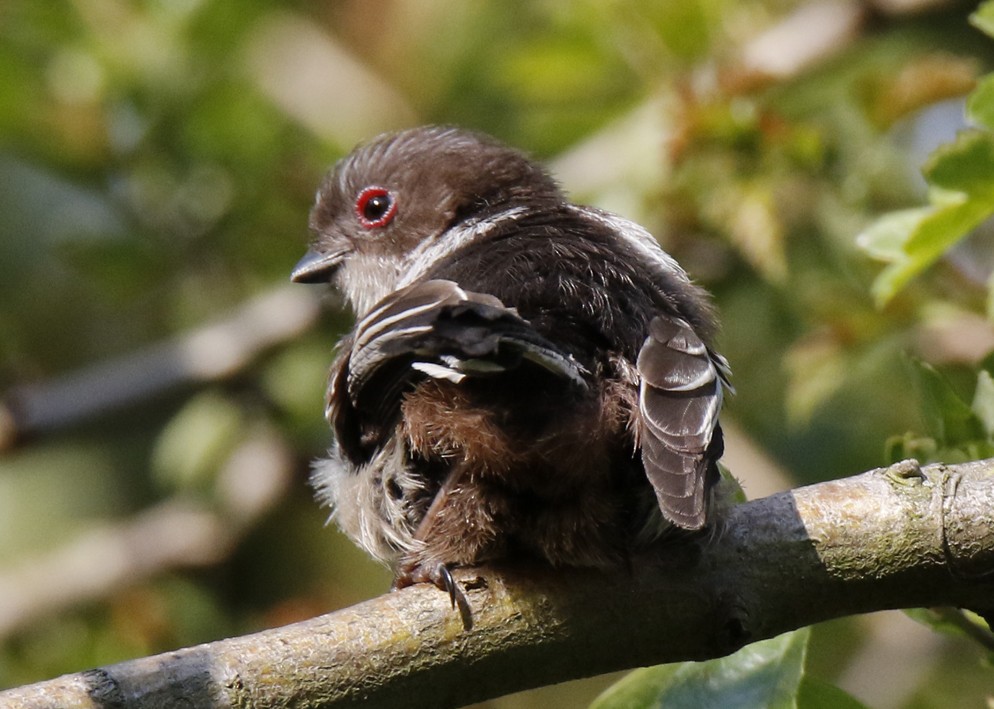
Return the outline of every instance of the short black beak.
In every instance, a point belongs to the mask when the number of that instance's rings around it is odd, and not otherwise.
[[[340,264],[345,254],[341,252],[323,253],[310,248],[292,269],[290,281],[301,283],[313,283],[328,282],[335,270]]]

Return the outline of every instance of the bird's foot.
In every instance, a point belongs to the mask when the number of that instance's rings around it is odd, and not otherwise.
[[[448,565],[443,563],[427,564],[416,562],[403,563],[398,570],[392,585],[392,590],[398,590],[419,583],[430,583],[448,594],[453,609],[458,609],[464,628],[468,631],[472,626],[472,610],[464,591],[455,580]]]

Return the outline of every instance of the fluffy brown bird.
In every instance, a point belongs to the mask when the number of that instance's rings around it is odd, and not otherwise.
[[[291,276],[297,282],[330,282],[342,292],[359,316],[356,326],[342,342],[331,372],[326,412],[336,438],[330,457],[314,466],[313,483],[342,529],[373,556],[394,566],[397,588],[428,580],[458,598],[449,567],[526,556],[565,566],[610,568],[673,529],[700,530],[707,526],[722,443],[718,416],[728,375],[727,362],[710,346],[716,326],[707,296],[641,226],[616,215],[570,203],[547,172],[531,159],[487,136],[447,127],[421,127],[376,138],[339,162],[321,185],[310,219],[314,242]]]

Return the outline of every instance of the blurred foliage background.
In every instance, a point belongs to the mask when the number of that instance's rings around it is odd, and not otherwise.
[[[974,4],[925,0],[682,0],[636,1],[276,0],[10,0],[0,5],[0,391],[6,392],[0,416],[0,688],[305,618],[384,592],[390,577],[329,527],[306,487],[307,466],[331,440],[321,414],[330,351],[351,317],[315,288],[284,285],[307,240],[307,211],[324,170],[356,143],[384,130],[428,122],[454,123],[491,133],[548,161],[574,197],[639,219],[716,298],[724,324],[720,347],[732,363],[737,394],[728,405],[729,466],[751,495],[860,472],[907,451],[950,459],[989,450],[982,445],[959,452],[935,430],[934,402],[946,395],[968,401],[994,337],[986,306],[993,254],[990,231],[980,228],[880,309],[870,289],[879,268],[854,238],[883,213],[923,203],[927,189],[918,169],[931,150],[964,127],[963,99],[994,60],[991,41],[967,23]],[[832,622],[813,629],[810,671],[876,707],[983,706],[993,678],[973,644],[938,634],[897,613]],[[596,678],[497,700],[494,707],[583,706],[614,678]]]

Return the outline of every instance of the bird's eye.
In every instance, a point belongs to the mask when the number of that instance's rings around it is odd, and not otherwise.
[[[355,206],[356,213],[363,226],[367,228],[377,228],[386,226],[395,216],[397,209],[396,201],[388,190],[381,187],[373,186],[363,189],[356,199]]]

